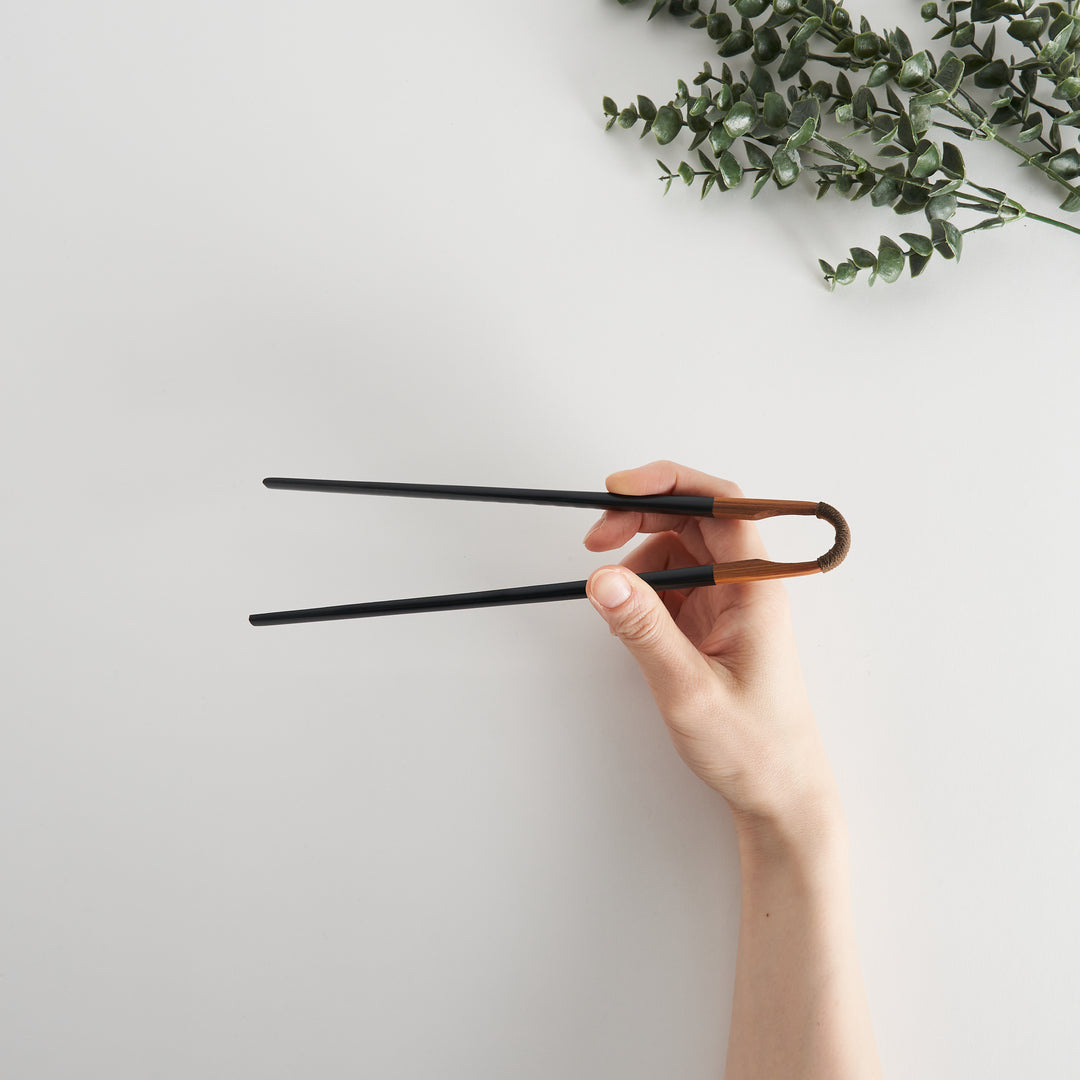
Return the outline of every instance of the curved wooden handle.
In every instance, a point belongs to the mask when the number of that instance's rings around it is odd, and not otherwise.
[[[773,500],[729,499],[716,498],[714,502],[714,518],[758,520],[778,516],[815,516],[832,524],[835,531],[834,545],[827,552],[814,561],[795,563],[779,563],[768,560],[754,559],[713,565],[714,584],[722,584],[786,578],[828,572],[839,566],[849,552],[851,543],[850,529],[842,515],[832,506],[823,502],[819,503]]]

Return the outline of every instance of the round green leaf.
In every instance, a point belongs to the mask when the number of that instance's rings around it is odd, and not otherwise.
[[[779,34],[772,27],[764,26],[756,29],[753,34],[754,54],[755,62],[760,65],[765,65],[772,62],[780,53],[783,48]]]
[[[763,101],[763,117],[765,125],[775,130],[783,128],[787,123],[789,111],[783,96],[778,93],[770,92],[765,95]]]
[[[835,277],[835,281],[842,285],[847,285],[854,281],[857,275],[857,268],[851,261],[844,261],[836,268]]]
[[[1012,21],[1008,26],[1007,34],[1017,40],[1024,42],[1029,42],[1037,40],[1043,32],[1045,23],[1041,18],[1028,18]]]
[[[743,171],[739,162],[729,151],[725,151],[720,155],[718,164],[721,176],[727,188],[733,188],[741,182]]]
[[[784,81],[793,77],[803,68],[808,58],[808,49],[804,46],[788,48],[777,70],[778,77]]]
[[[738,137],[745,134],[751,130],[756,122],[756,111],[748,102],[740,101],[734,104],[723,121],[723,126],[731,136]]]
[[[734,138],[727,131],[722,124],[718,123],[711,127],[708,138],[711,147],[715,155],[718,156],[732,145]]]
[[[1080,176],[1080,153],[1075,149],[1070,149],[1051,158],[1047,163],[1049,168],[1064,179],[1070,180]]]
[[[659,107],[653,126],[653,130],[659,144],[663,145],[671,142],[677,135],[683,125],[682,115],[679,111],[668,105]]]
[[[795,149],[804,144],[812,138],[816,130],[817,121],[816,117],[811,116],[806,119],[795,133],[788,139],[786,144],[788,149]]]
[[[1080,96],[1080,77],[1073,76],[1065,79],[1057,85],[1052,96],[1055,98],[1065,100],[1071,100]]]
[[[981,88],[995,88],[1009,85],[1011,77],[1011,70],[1008,64],[1002,59],[997,59],[980,68],[974,75],[974,83]]]
[[[899,85],[905,89],[915,89],[930,78],[931,68],[929,57],[924,50],[904,61],[897,78]]]
[[[923,140],[916,146],[914,163],[911,169],[911,176],[918,178],[926,178],[933,174],[938,168],[940,164],[940,154],[936,145],[927,140]]]
[[[800,166],[796,154],[782,148],[775,152],[772,158],[773,174],[779,187],[785,187],[795,182],[800,172]]]
[[[883,235],[880,239],[877,264],[878,276],[887,283],[893,283],[899,278],[904,268],[905,262],[904,254],[895,242]]]
[[[931,239],[921,234],[907,233],[901,233],[901,239],[905,241],[914,252],[925,257],[929,257],[933,251],[933,245]]]

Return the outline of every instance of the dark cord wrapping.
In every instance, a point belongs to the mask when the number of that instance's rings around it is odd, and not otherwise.
[[[817,509],[816,516],[832,524],[836,532],[835,542],[831,549],[817,560],[822,572],[827,572],[837,567],[845,558],[850,550],[851,540],[850,529],[842,515],[835,508],[828,504],[820,502]]]

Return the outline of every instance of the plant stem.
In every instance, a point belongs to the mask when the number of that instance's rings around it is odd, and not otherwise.
[[[1071,194],[1077,194],[1078,190],[1063,177],[1027,153],[1020,147],[1003,136],[995,126],[983,121],[973,122],[976,117],[953,103],[945,103],[940,107],[972,125],[974,129],[980,131],[988,138],[998,142],[1015,153],[1028,165],[1036,168],[1065,189]],[[940,86],[935,81],[934,86]]]
[[[1025,216],[1027,217],[1070,232],[1080,235],[1080,228],[1068,224],[1039,214],[1028,211]]]

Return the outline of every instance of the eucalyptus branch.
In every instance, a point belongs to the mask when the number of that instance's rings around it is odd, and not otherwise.
[[[815,177],[820,199],[832,190],[851,200],[865,197],[902,215],[922,213],[931,234],[901,233],[905,247],[883,235],[876,253],[857,247],[836,268],[821,260],[827,282],[846,284],[867,268],[870,280],[896,281],[905,266],[917,277],[934,254],[958,260],[965,235],[1027,218],[1079,235],[1080,228],[1028,211],[1003,191],[971,181],[958,146],[930,138],[931,129],[998,144],[1067,193],[1061,210],[1080,211],[1080,151],[1063,140],[1080,128],[1080,19],[1074,14],[1075,0],[1031,6],[1030,0],[948,0],[943,15],[935,1],[921,4],[923,21],[940,25],[933,39],[949,36],[949,48],[937,59],[929,49],[917,50],[901,28],[879,33],[862,17],[857,28],[838,0],[726,0],[723,12],[714,1],[707,12],[698,0],[654,0],[649,17],[666,12],[707,33],[724,61],[718,73],[706,62],[691,86],[679,79],[675,96],[659,108],[644,94],[623,109],[605,97],[608,126],[641,127],[665,146],[686,130],[701,168],[683,161],[673,170],[659,160],[666,192],[677,177],[689,186],[699,182],[702,199],[715,189],[728,190],[753,175],[751,199],[770,181],[781,190],[795,185],[804,170]],[[1020,60],[999,55],[997,27],[1031,54]],[[1034,95],[1040,80],[1051,82],[1061,109]],[[958,211],[986,215],[963,229],[951,220]],[[870,142],[869,152],[855,152],[853,138]],[[746,56],[742,69],[733,72],[726,61]],[[810,49],[813,42],[831,45],[832,55]],[[980,44],[975,42],[977,23],[989,27]],[[815,78],[815,68],[831,72],[827,77]]]

